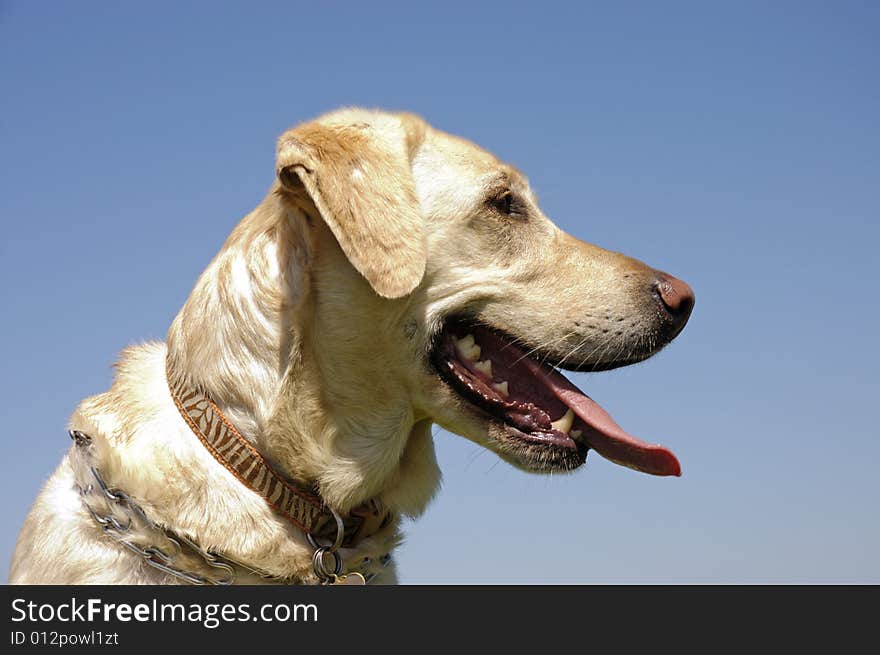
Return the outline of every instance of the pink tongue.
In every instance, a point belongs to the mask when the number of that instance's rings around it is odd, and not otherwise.
[[[647,443],[625,432],[612,418],[609,414],[562,375],[553,369],[547,369],[528,358],[523,358],[523,362],[537,378],[541,380],[551,389],[555,396],[573,411],[587,426],[583,438],[603,457],[613,462],[642,472],[663,476],[681,476],[681,468],[677,459],[671,451],[659,445]]]

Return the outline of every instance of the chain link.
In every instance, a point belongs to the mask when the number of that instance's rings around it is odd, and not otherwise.
[[[181,534],[171,534],[147,516],[141,506],[122,490],[109,487],[96,466],[89,466],[94,481],[83,485],[75,483],[86,509],[105,534],[126,549],[139,557],[149,566],[173,577],[195,585],[229,585],[234,583],[236,575],[235,565],[264,579],[283,584],[284,580],[227,556],[220,556],[205,549]],[[325,584],[337,579],[342,570],[342,560],[338,552],[342,534],[341,519],[334,513],[337,523],[337,538],[331,546],[320,546],[308,535],[310,542],[315,549],[313,556],[313,568],[320,581]],[[174,565],[175,561],[183,555],[186,550],[198,556],[214,575],[202,575],[185,570]],[[137,545],[132,539],[136,521],[159,536],[167,542],[165,547]],[[79,431],[71,430],[69,434],[79,447],[86,448],[91,445],[91,437]],[[107,513],[100,513],[87,499],[97,494],[108,507]],[[121,522],[114,512],[118,508],[127,514],[125,523]],[[379,559],[384,568],[391,562],[391,556],[386,554]],[[328,553],[334,560],[332,568],[327,568],[324,557]],[[367,583],[375,577],[376,573],[362,574]]]
[[[148,565],[162,572],[194,585],[226,585],[234,583],[235,571],[232,565],[202,548],[182,535],[171,536],[148,517],[140,506],[123,491],[109,487],[96,467],[89,467],[98,489],[91,483],[84,487],[77,485],[85,506],[93,518],[101,527],[104,533],[127,550],[139,556]],[[162,536],[167,543],[166,547],[138,545],[132,538],[135,519],[144,527]],[[185,549],[197,555],[210,570],[210,574],[202,575],[187,571],[174,565],[175,560],[183,554]],[[87,499],[98,490],[109,506],[107,513],[100,513]],[[123,523],[113,512],[117,507],[128,513],[127,522]]]

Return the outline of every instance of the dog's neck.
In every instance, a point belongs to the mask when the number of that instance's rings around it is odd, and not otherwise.
[[[321,360],[315,343],[323,337],[315,327],[311,265],[316,244],[315,231],[321,228],[271,194],[240,224],[200,278],[169,331],[167,343],[170,369],[206,391],[248,440],[287,477],[317,487],[326,502],[342,513],[374,497],[397,512],[409,515],[420,514],[440,483],[428,420],[414,414],[403,398],[399,405],[367,406],[353,402],[359,386],[345,383],[343,367]],[[332,391],[324,384],[329,369],[336,385]]]

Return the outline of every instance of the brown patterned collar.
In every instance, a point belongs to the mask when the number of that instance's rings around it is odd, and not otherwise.
[[[334,553],[341,546],[351,546],[388,525],[393,515],[377,501],[372,500],[354,509],[346,516],[341,516],[325,504],[314,488],[306,488],[287,479],[274,469],[250,442],[246,440],[205,391],[197,387],[188,386],[180,376],[175,374],[166,361],[166,373],[171,395],[182,417],[209,452],[244,485],[265,499],[269,505],[307,535],[317,551],[323,549],[325,553]],[[330,541],[328,546],[318,546],[318,540]]]

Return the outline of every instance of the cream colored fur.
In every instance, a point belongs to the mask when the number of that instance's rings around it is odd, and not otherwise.
[[[627,316],[629,332],[637,335],[648,314],[639,296],[648,267],[566,236],[542,215],[522,174],[471,143],[431,128],[418,117],[352,109],[339,111],[293,129],[279,139],[275,182],[262,203],[239,224],[200,278],[170,328],[166,342],[133,346],[122,353],[111,389],[81,402],[69,426],[93,436],[96,463],[108,481],[133,496],[154,520],[211,548],[275,575],[306,583],[316,582],[306,538],[215,461],[182,420],[171,399],[165,377],[166,355],[173,369],[205,389],[246,437],[289,478],[317,485],[325,501],[341,513],[375,497],[400,515],[418,517],[440,486],[430,427],[435,422],[491,449],[526,469],[531,466],[498,446],[491,436],[500,428],[465,403],[438,378],[426,360],[431,337],[444,316],[467,307],[531,343],[550,344],[586,361],[634,347],[622,338],[616,345],[605,336],[619,316]],[[174,583],[101,534],[74,491],[74,480],[87,478],[87,463],[74,445],[39,495],[21,532],[10,570],[11,583]],[[395,582],[395,567],[381,568],[376,560],[400,543],[399,520],[343,555],[347,567],[379,572],[378,582]],[[533,216],[520,225],[492,213],[485,201],[495,188],[516,190]],[[574,321],[586,313],[598,317],[589,324]]]

